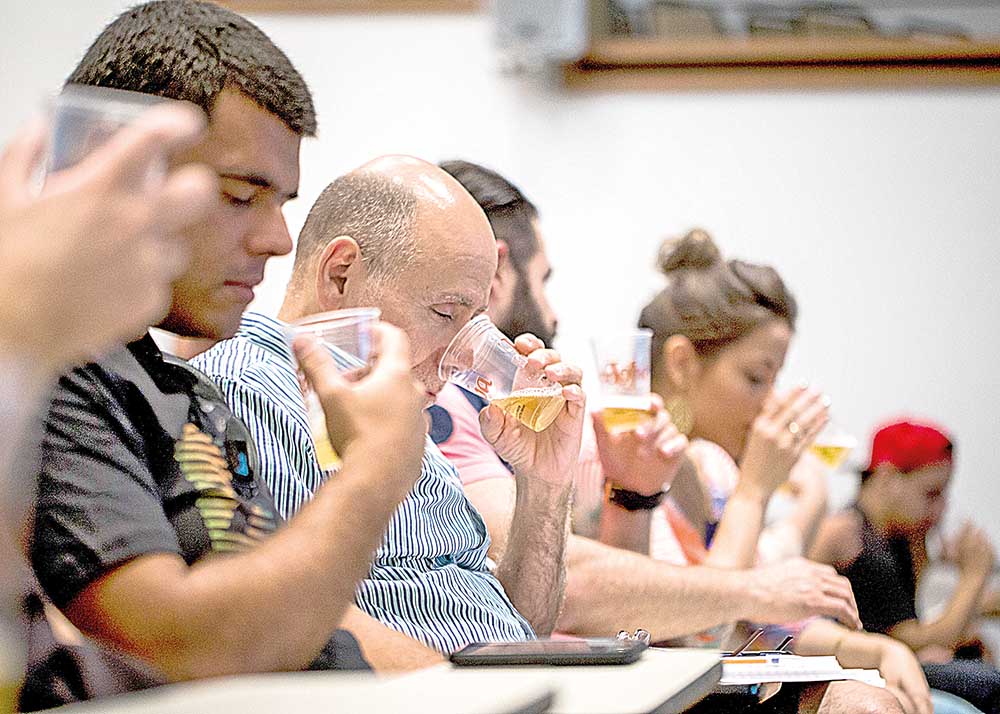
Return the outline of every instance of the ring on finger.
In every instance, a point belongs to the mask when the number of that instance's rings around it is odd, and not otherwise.
[[[801,427],[797,422],[793,420],[787,425],[787,429],[792,435],[797,437],[801,431]]]

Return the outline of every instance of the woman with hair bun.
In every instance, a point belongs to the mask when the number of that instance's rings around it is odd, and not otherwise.
[[[828,400],[821,392],[803,385],[777,395],[774,386],[793,336],[798,310],[796,301],[774,268],[724,258],[709,234],[697,228],[678,240],[667,240],[660,249],[659,264],[669,283],[643,310],[638,324],[653,331],[652,388],[662,397],[675,424],[692,441],[687,454],[694,468],[675,481],[674,503],[712,548],[691,557],[721,567],[743,567],[758,558],[769,562],[802,554],[826,508],[825,475],[819,463],[803,454],[827,421]],[[795,470],[791,485],[798,497],[794,514],[778,528],[768,530],[758,551],[766,506],[773,492],[788,481]],[[653,533],[653,551],[663,541]]]
[[[805,451],[828,420],[828,400],[820,391],[803,385],[777,395],[774,388],[794,332],[798,310],[794,298],[774,268],[724,258],[708,232],[698,229],[662,245],[658,261],[668,284],[643,310],[638,325],[652,330],[652,390],[661,396],[676,427],[688,436],[687,463],[674,480],[668,496],[649,518],[648,548],[650,556],[680,564],[706,564],[722,568],[745,568],[760,560],[777,560],[802,553],[826,507],[823,466]],[[907,648],[889,638],[851,630],[829,620],[814,619],[779,629],[794,636],[792,650],[803,655],[836,655],[844,667],[877,668],[906,714],[928,714],[932,711],[930,693],[919,665]],[[877,689],[846,682],[831,686],[819,711],[843,704],[851,711],[865,700],[880,709],[887,706]],[[790,479],[799,496],[795,513],[775,529],[763,529],[764,516],[771,494]],[[611,545],[630,547],[625,537]]]

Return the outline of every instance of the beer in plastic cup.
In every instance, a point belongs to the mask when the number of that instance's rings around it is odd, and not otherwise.
[[[480,315],[465,325],[450,343],[439,364],[439,375],[441,379],[452,382],[482,397],[536,432],[544,431],[559,415],[565,402],[561,385],[550,380],[543,374],[530,375],[526,370],[527,358],[520,354],[506,336],[484,315]]]
[[[619,433],[633,430],[652,419],[650,387],[651,345],[652,332],[647,329],[638,329],[625,332],[598,336],[591,339],[599,382],[597,400],[605,429],[611,433]]]
[[[827,423],[809,447],[810,451],[827,466],[832,469],[836,469],[845,461],[857,444],[857,439],[833,421]]]
[[[366,367],[371,354],[372,344],[372,327],[379,321],[380,311],[376,308],[356,308],[315,314],[291,323],[286,330],[290,342],[295,336],[306,334],[314,336],[331,352],[343,373]],[[320,467],[326,471],[339,468],[341,461],[331,442],[327,428],[325,413],[315,392],[302,380],[304,398],[307,410],[309,426]]]

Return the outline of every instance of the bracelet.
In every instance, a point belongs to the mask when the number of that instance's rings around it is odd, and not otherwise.
[[[646,495],[616,486],[609,481],[606,485],[606,497],[609,502],[632,512],[637,511],[654,509],[660,505],[668,491],[664,490],[652,495]]]

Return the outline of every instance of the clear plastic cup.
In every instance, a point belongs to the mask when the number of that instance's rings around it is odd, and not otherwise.
[[[356,308],[313,314],[289,324],[289,331],[295,335],[306,334],[314,336],[330,349],[338,363],[344,365],[343,370],[347,371],[366,366],[370,357],[372,348],[372,327],[379,322],[381,314],[379,308]]]
[[[53,101],[51,107],[52,125],[48,159],[46,163],[46,173],[53,173],[73,166],[103,144],[120,129],[134,121],[152,107],[177,101],[143,93],[86,85],[68,84]],[[166,156],[161,165],[154,170],[162,173],[166,171]]]
[[[317,338],[331,353],[342,373],[366,368],[372,352],[372,327],[380,320],[380,311],[376,308],[358,308],[315,314],[292,323],[285,329],[290,343],[298,335],[307,334]],[[325,414],[317,396],[304,380],[300,380],[308,415],[309,428],[313,439],[319,464],[324,471],[339,469],[341,459],[332,445],[327,428]]]
[[[47,173],[61,171],[80,162],[83,158],[106,142],[121,128],[130,124],[153,107],[177,101],[150,94],[78,84],[68,84],[51,103],[52,133],[49,143],[49,153],[46,168]],[[166,172],[166,156],[163,163],[159,171]]]
[[[828,467],[834,470],[839,468],[857,446],[857,439],[837,423],[831,420],[824,427],[809,447],[810,451]]]
[[[599,382],[597,402],[605,429],[612,433],[619,433],[633,430],[652,419],[651,402],[651,331],[647,329],[637,329],[624,332],[593,337],[591,341]]]
[[[439,375],[441,379],[452,382],[486,399],[536,432],[544,431],[555,420],[565,403],[561,385],[550,380],[543,374],[529,374],[526,368],[527,358],[520,354],[509,340],[484,314],[473,319],[462,328],[447,348],[439,364]]]

